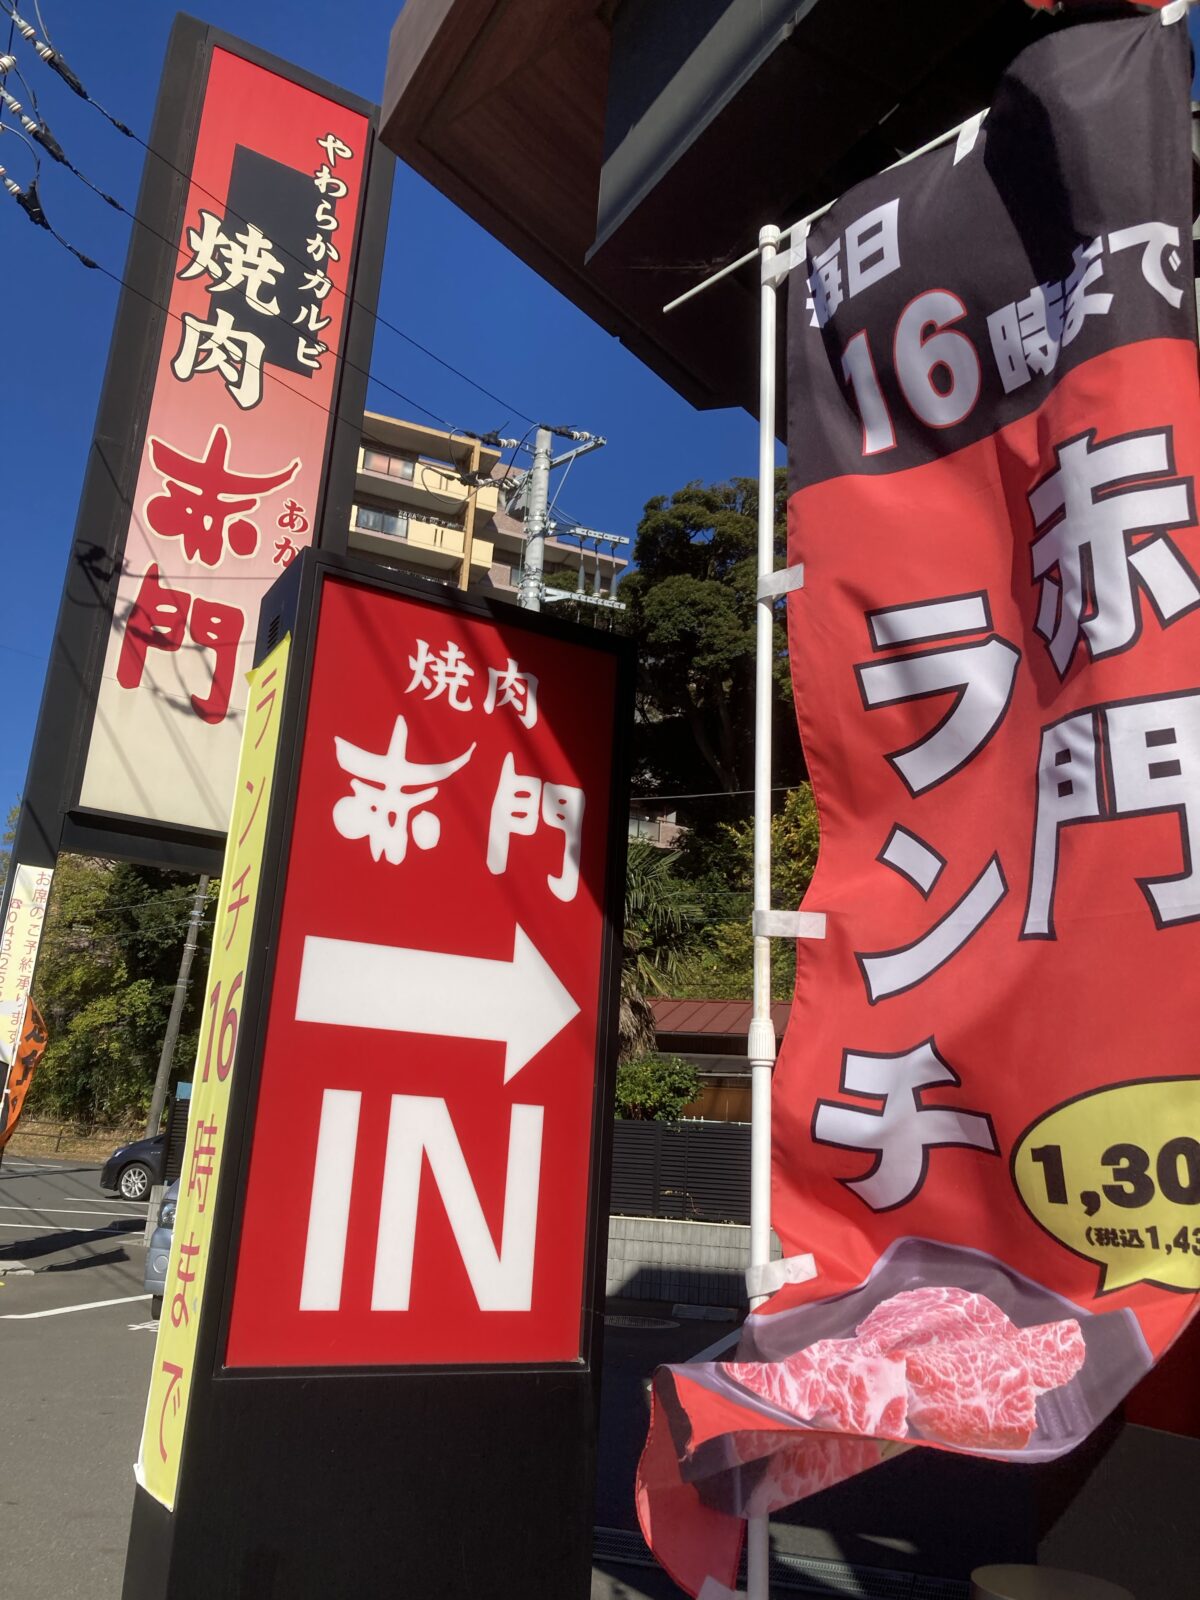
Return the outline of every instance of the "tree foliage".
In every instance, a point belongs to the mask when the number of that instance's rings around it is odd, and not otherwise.
[[[682,998],[749,999],[752,991],[753,823],[745,821],[690,833],[679,851],[679,873],[688,883],[701,910],[673,992]],[[815,867],[819,837],[818,820],[810,784],[804,783],[787,792],[771,823],[772,905],[780,909],[796,909],[802,901]],[[795,979],[795,948],[789,941],[772,941],[772,994],[774,999],[790,999]]]
[[[709,485],[696,482],[648,502],[635,540],[635,569],[622,581],[623,625],[639,646],[634,791],[642,797],[668,796],[687,833],[669,871],[693,906],[666,968],[672,994],[697,997],[748,998],[751,990],[752,827],[758,487],[756,478]],[[782,605],[774,620],[774,780],[790,788],[773,821],[773,904],[798,906],[815,861],[817,825],[794,716]],[[786,474],[776,474],[774,517],[776,566],[786,562]],[[777,997],[789,997],[794,981],[794,951],[782,942],[774,949],[773,990]],[[650,1041],[624,1040],[626,1060]]]
[[[2,893],[7,880],[11,864],[11,848],[15,838],[20,812],[20,801],[18,800],[10,807],[4,831],[0,839],[0,893]]]
[[[616,1090],[616,1113],[622,1119],[675,1121],[686,1106],[697,1098],[701,1089],[700,1073],[695,1066],[678,1057],[650,1054],[622,1064],[618,1067]]]
[[[752,828],[749,820],[753,762],[758,486],[753,478],[708,485],[696,482],[648,502],[636,536],[635,567],[620,585],[624,614],[574,606],[580,621],[623,628],[639,646],[634,793],[685,796],[675,807],[687,831],[681,850],[666,853],[640,840],[630,845],[621,987],[620,1048],[628,1105],[670,1107],[669,1085],[678,1068],[653,1056],[654,1034],[650,997],[656,994],[749,998],[751,983]],[[34,993],[49,1025],[50,1042],[29,1102],[34,1112],[85,1121],[125,1121],[148,1107],[186,928],[193,884],[178,875],[88,858],[63,857],[56,872]],[[774,737],[776,782],[791,786],[772,823],[775,905],[798,906],[812,869],[818,831],[792,709],[782,605],[774,627]],[[207,961],[207,932],[204,928],[175,1061],[176,1071],[192,1065]],[[775,564],[786,561],[786,485],[782,471],[775,479]],[[774,946],[774,993],[790,995],[793,963],[789,946]],[[657,1108],[628,1115],[661,1115]]]
[[[741,791],[751,786],[753,763],[758,487],[756,479],[740,478],[710,486],[693,481],[671,495],[650,499],[638,530],[634,554],[636,569],[623,579],[619,593],[627,608],[623,624],[639,645],[638,718],[635,749],[639,787],[655,792]],[[786,639],[781,610],[776,620],[776,765],[791,782],[803,772],[787,676]],[[783,471],[777,474],[774,514],[776,563],[786,560],[786,489]]]
[[[631,840],[628,852],[625,903],[625,929],[621,981],[620,1056],[624,1062],[653,1050],[655,1033],[649,994],[667,994],[684,979],[687,955],[693,939],[692,928],[700,913],[687,885],[675,875],[675,855],[641,840]]]
[[[119,1124],[148,1111],[195,889],[194,882],[178,874],[87,857],[63,855],[56,868],[35,979],[35,999],[47,1023],[49,1043],[29,1098],[29,1113],[87,1123]],[[194,1061],[212,910],[207,925],[201,925],[191,990],[184,1011],[173,1070],[189,1072]]]

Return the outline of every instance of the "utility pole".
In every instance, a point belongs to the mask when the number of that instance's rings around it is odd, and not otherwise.
[[[543,598],[551,601],[574,600],[579,604],[601,609],[619,611],[626,609],[624,603],[601,593],[602,574],[600,546],[605,544],[613,546],[630,544],[628,536],[617,535],[575,525],[570,533],[580,541],[580,571],[575,592],[552,587],[542,587]],[[594,541],[596,562],[591,591],[587,589],[583,543],[584,539]]]
[[[466,504],[464,518],[464,552],[460,570],[458,587],[465,593],[469,587],[474,535],[474,528],[480,482],[481,440],[473,437],[467,475],[471,486]]]
[[[182,1013],[187,994],[199,927],[209,883],[209,875],[201,875],[194,898],[170,1013],[159,1061],[151,1106],[146,1127],[146,1137],[157,1134],[165,1102],[168,1082],[181,1024]]]
[[[549,481],[551,470],[605,445],[607,441],[604,437],[568,428],[540,424],[537,428],[533,464],[528,475],[529,484],[522,572],[518,602],[525,609],[541,610],[542,599],[571,597],[562,591],[546,591],[544,584],[545,541],[550,528],[548,517]],[[554,436],[576,441],[575,447],[552,459],[551,450]]]
[[[520,607],[537,611],[541,609],[551,450],[551,430],[545,426],[538,426],[536,434],[533,464],[531,472],[519,601]]]

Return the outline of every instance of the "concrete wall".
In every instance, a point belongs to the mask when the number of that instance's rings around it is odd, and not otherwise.
[[[744,1274],[749,1244],[749,1226],[742,1225],[610,1216],[606,1291],[611,1298],[718,1306],[746,1306]],[[777,1240],[773,1239],[773,1256],[782,1254]]]

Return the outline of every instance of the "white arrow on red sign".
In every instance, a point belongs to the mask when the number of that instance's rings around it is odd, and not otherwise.
[[[311,936],[305,938],[296,1011],[298,1021],[499,1042],[506,1046],[504,1077],[506,1084],[578,1014],[580,1008],[521,927],[516,926],[512,960],[479,958],[411,948]]]

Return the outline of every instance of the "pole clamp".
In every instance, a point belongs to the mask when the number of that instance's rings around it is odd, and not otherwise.
[[[746,1591],[730,1589],[709,1574],[698,1594],[697,1600],[747,1600]]]
[[[809,1252],[748,1267],[745,1272],[745,1278],[748,1297],[753,1301],[773,1294],[786,1285],[810,1282],[818,1276],[814,1256]]]
[[[791,229],[789,247],[771,256],[764,255],[760,256],[760,279],[762,284],[777,287],[784,282],[793,270],[804,265],[806,260],[809,226],[807,222],[802,222]]]
[[[774,601],[804,586],[804,566],[802,562],[764,574],[758,578],[756,597],[758,601]]]
[[[826,914],[817,912],[773,910],[757,910],[753,911],[752,930],[754,936],[761,937],[796,939],[824,939],[826,935]]]
[[[987,113],[986,108],[965,121],[958,130],[953,161],[956,166],[971,153],[976,144]]]

